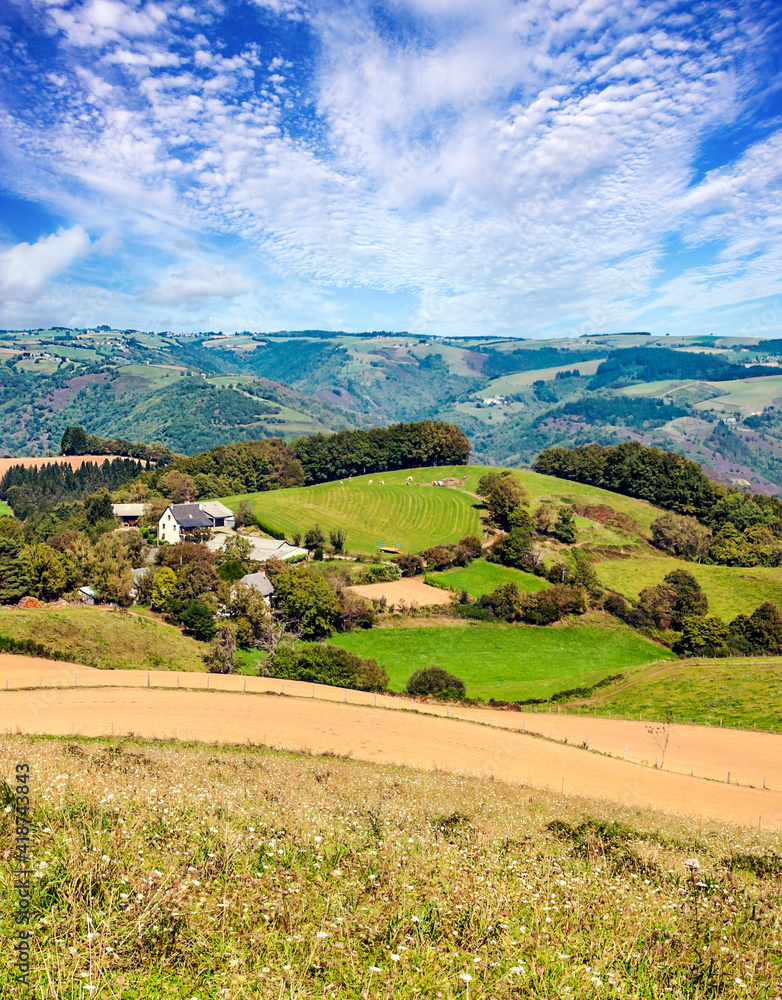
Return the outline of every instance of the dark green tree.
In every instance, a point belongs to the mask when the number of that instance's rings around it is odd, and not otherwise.
[[[477,485],[476,492],[484,498],[487,507],[492,517],[501,528],[511,529],[511,515],[519,508],[526,508],[529,502],[529,495],[522,485],[517,476],[510,470],[504,470],[500,472],[493,472],[482,476]]]
[[[210,640],[216,635],[217,627],[214,612],[205,602],[198,599],[191,599],[183,606],[178,616],[184,628],[196,638],[202,640]]]
[[[113,517],[113,513],[111,497],[107,489],[102,489],[86,502],[86,514],[87,520],[92,526],[103,520],[108,520]]]
[[[322,548],[325,543],[325,536],[318,523],[307,531],[304,540],[304,546],[310,550],[314,550],[318,548]]]
[[[576,540],[576,532],[575,517],[572,509],[568,507],[564,507],[559,511],[553,530],[554,537],[564,544],[573,544]]]
[[[64,431],[61,439],[60,452],[63,455],[83,455],[89,453],[88,442],[88,437],[82,426],[67,426]]]
[[[11,539],[0,537],[0,604],[14,604],[29,591],[30,582],[26,569],[21,546]]]
[[[297,625],[305,639],[319,639],[332,634],[336,626],[338,611],[338,604],[336,592],[333,586],[321,576],[302,567],[286,568],[275,576],[274,581],[275,590],[274,599],[275,605],[284,619]]]

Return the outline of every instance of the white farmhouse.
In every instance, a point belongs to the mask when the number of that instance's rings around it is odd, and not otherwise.
[[[233,511],[218,501],[205,501],[207,502],[184,504],[169,504],[158,522],[157,540],[175,544],[187,540],[188,534],[195,530],[201,531],[218,527],[233,528],[235,521]]]

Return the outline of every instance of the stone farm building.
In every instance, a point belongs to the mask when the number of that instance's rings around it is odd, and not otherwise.
[[[233,511],[218,501],[204,501],[199,503],[179,504],[169,504],[158,522],[158,540],[174,544],[187,540],[188,534],[194,530],[201,531],[206,529],[221,528],[233,529],[235,521]]]

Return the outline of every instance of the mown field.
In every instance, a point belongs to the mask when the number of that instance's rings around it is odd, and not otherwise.
[[[549,586],[548,582],[531,574],[498,564],[488,562],[484,559],[478,559],[466,567],[451,568],[440,572],[426,573],[425,581],[434,585],[444,585],[456,591],[465,591],[477,600],[481,595],[493,592],[498,586],[512,582],[516,584],[521,592],[536,592]]]
[[[782,902],[778,837],[772,833],[695,822],[443,773],[422,773],[329,757],[304,757],[257,747],[200,747],[171,742],[0,737],[3,777],[11,781],[15,761],[25,761],[33,770],[31,996],[78,1000],[91,996],[132,1000],[260,1000],[373,997],[508,1000],[524,997],[658,999],[662,997],[774,1000],[782,977],[778,914]],[[13,978],[14,910],[7,904],[0,915],[0,994],[21,995]],[[0,883],[6,901],[14,897],[12,866],[13,815],[0,810]]]
[[[50,649],[64,652],[74,662],[105,669],[147,669],[201,671],[205,669],[201,653],[207,646],[185,635],[177,628],[147,615],[117,612],[97,607],[75,607],[19,610],[0,606],[0,634],[17,639],[32,639]]]
[[[473,493],[481,476],[496,469],[482,466],[452,466],[388,472],[359,477],[314,486],[226,497],[222,501],[235,509],[243,501],[247,501],[257,516],[290,536],[297,531],[303,533],[317,522],[325,532],[341,528],[347,531],[347,548],[352,551],[375,552],[379,544],[399,546],[405,551],[417,551],[434,544],[455,542],[466,535],[480,532],[480,500]],[[533,509],[546,499],[567,503],[577,499],[585,503],[604,504],[634,519],[645,534],[661,511],[648,503],[584,485],[524,470],[514,470],[531,497]],[[430,487],[430,482],[451,477],[461,479],[465,474],[469,478],[461,488]],[[599,528],[606,542],[615,544],[617,540],[610,529]],[[413,475],[414,486],[406,486],[408,475]],[[381,478],[386,486],[378,486]]]
[[[689,660],[667,663],[631,671],[626,679],[599,692],[587,702],[598,715],[617,717],[637,718],[641,712],[645,718],[663,720],[670,717],[681,723],[691,722],[701,724],[733,726],[746,729],[756,728],[776,732],[782,731],[782,657]]]
[[[666,574],[677,569],[685,569],[696,578],[708,597],[710,611],[729,621],[739,613],[748,614],[764,601],[771,600],[782,605],[782,568],[758,567],[745,568],[708,565],[685,562],[666,556],[643,555],[629,558],[608,560],[598,563],[595,567],[599,580],[605,586],[635,600],[642,589],[661,583]]]
[[[454,625],[407,627],[375,629],[336,636],[328,641],[361,656],[376,659],[389,673],[391,690],[402,691],[410,675],[416,670],[436,664],[459,676],[465,683],[468,697],[513,701],[533,697],[548,697],[560,690],[595,683],[610,674],[626,671],[630,667],[670,658],[674,655],[627,628],[595,625],[565,625],[553,627],[509,626],[479,623]]]

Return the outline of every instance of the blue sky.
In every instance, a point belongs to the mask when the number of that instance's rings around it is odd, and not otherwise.
[[[487,334],[544,337],[635,329],[671,332],[782,336],[782,15],[775,1],[571,0],[154,0],[1,0],[0,18],[0,327],[60,325],[188,330],[385,329],[454,336]]]

